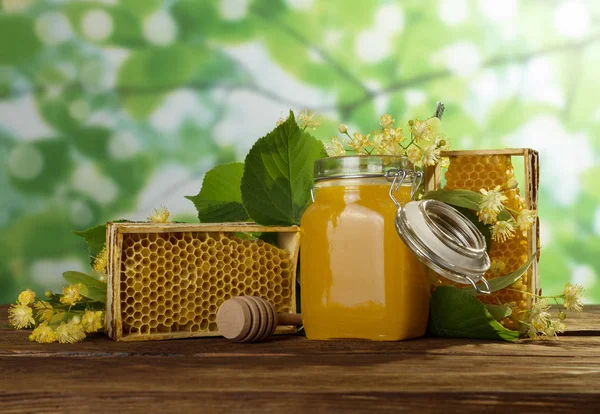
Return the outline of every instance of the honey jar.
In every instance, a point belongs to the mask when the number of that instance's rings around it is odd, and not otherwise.
[[[424,335],[428,321],[430,290],[428,274],[429,268],[459,283],[469,283],[479,290],[486,291],[479,285],[480,280],[487,284],[481,275],[490,266],[485,247],[485,239],[468,219],[450,206],[431,200],[411,202],[422,180],[422,172],[416,171],[406,158],[393,156],[346,156],[320,159],[315,164],[315,184],[312,192],[313,202],[304,213],[301,222],[301,306],[307,339],[322,340],[344,338],[390,341],[419,337]]]

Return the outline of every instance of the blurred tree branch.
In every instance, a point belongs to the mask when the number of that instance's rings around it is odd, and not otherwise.
[[[162,92],[166,93],[181,89],[189,89],[197,91],[208,91],[218,89],[237,90],[247,90],[286,106],[299,107],[306,107],[308,103],[295,101],[274,91],[265,88],[258,85],[249,74],[247,69],[237,62],[239,66],[247,72],[247,78],[244,82],[232,83],[216,83],[209,81],[181,84],[167,84],[160,87],[126,87],[120,86],[107,91],[116,93],[123,96],[132,95],[154,94]],[[362,97],[349,102],[326,106],[311,105],[311,108],[320,111],[340,110],[343,118],[348,118],[355,109],[368,102],[379,95],[390,94],[405,89],[429,83],[429,82],[453,76],[452,72],[446,68],[401,80],[377,90],[369,90],[361,84],[365,91]],[[600,40],[600,35],[595,35],[577,42],[569,42],[556,45],[552,45],[533,51],[516,54],[509,54],[492,57],[483,63],[482,68],[494,68],[512,64],[524,64],[531,60],[539,57],[561,53],[582,51],[586,47]],[[59,85],[36,85],[32,88],[20,90],[11,90],[12,96],[33,93],[37,94],[46,92],[52,88],[60,87],[65,90],[72,90],[72,88],[80,88],[85,89],[84,85],[78,82]]]

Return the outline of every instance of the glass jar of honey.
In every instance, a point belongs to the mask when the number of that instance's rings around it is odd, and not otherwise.
[[[422,212],[422,217],[408,216],[403,206],[410,204],[415,191],[420,183],[423,174],[416,171],[406,158],[393,156],[345,156],[325,158],[316,162],[312,205],[307,208],[301,220],[301,306],[304,326],[308,339],[319,340],[350,338],[383,341],[393,341],[423,336],[426,330],[429,312],[430,287],[427,266],[461,283],[467,280],[476,288],[483,271],[489,267],[489,259],[485,253],[485,241],[477,230],[463,215],[448,215],[445,205],[420,204],[417,209]],[[439,243],[442,251],[449,244],[451,245],[438,256],[427,247]],[[467,250],[459,257],[455,255],[459,249]],[[411,217],[415,224],[413,229],[410,224]]]

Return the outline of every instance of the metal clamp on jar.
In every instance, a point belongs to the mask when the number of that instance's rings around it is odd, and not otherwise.
[[[391,183],[389,191],[389,195],[397,208],[395,224],[398,234],[403,241],[421,261],[437,273],[453,281],[463,284],[471,284],[478,293],[487,294],[491,293],[489,284],[483,275],[490,267],[490,260],[486,250],[486,241],[481,233],[470,220],[457,210],[447,204],[434,200],[412,201],[403,205],[396,200],[394,194],[408,177],[412,180],[411,196],[412,200],[422,182],[423,172],[399,169],[387,171],[386,177]],[[479,281],[483,284],[483,289],[478,285]]]

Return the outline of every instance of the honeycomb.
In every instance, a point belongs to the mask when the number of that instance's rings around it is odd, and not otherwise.
[[[513,164],[509,155],[467,155],[450,157],[450,164],[445,176],[446,180],[445,188],[449,190],[458,189],[464,189],[478,191],[482,188],[489,189],[499,186],[506,186],[509,179],[515,178]],[[502,243],[493,243],[489,255],[493,263],[503,263],[505,267],[495,275],[494,266],[484,275],[488,280],[513,272],[526,263],[528,256],[528,238],[517,231],[514,237]],[[530,272],[526,272],[521,279],[508,288],[496,292],[492,295],[483,295],[478,297],[482,302],[497,304],[499,299],[502,303],[515,302],[517,309],[513,309],[513,314],[530,309],[530,295],[527,294]],[[524,207],[524,201],[520,196],[520,192],[518,188],[504,192],[508,198],[507,207],[518,210]],[[511,320],[504,320],[504,324],[512,328],[518,328]],[[515,290],[523,292],[518,294]]]
[[[247,295],[258,296],[269,301],[277,312],[289,313],[295,310],[295,267],[290,252],[260,240],[241,239],[233,233],[223,232],[157,232],[139,233],[123,233],[120,254],[120,271],[112,276],[112,289],[118,288],[118,297],[112,299],[119,304],[113,317],[119,317],[121,328],[120,339],[132,336],[155,337],[200,336],[213,336],[218,334],[216,319],[218,307],[230,297]]]

